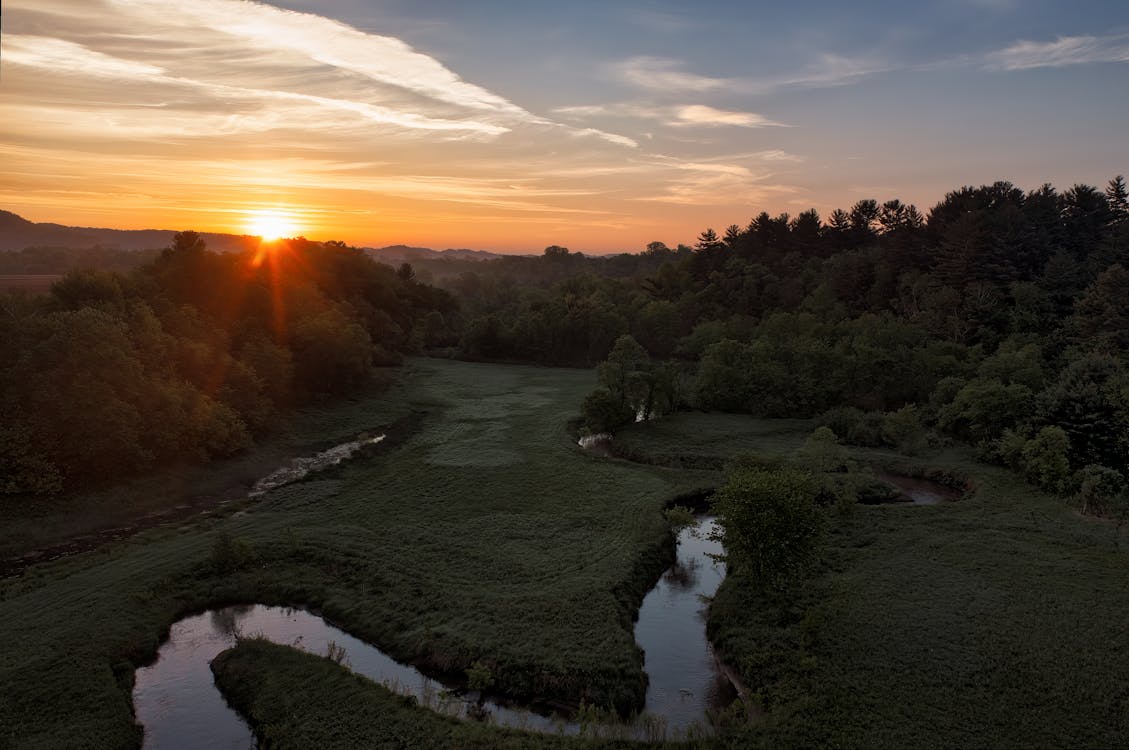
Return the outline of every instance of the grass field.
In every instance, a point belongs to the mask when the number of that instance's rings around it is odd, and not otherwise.
[[[337,469],[272,493],[245,511],[145,532],[128,541],[31,569],[0,589],[0,747],[129,747],[140,742],[128,703],[132,665],[151,657],[166,626],[187,611],[238,601],[304,605],[400,658],[442,669],[460,669],[478,658],[491,664],[501,687],[513,694],[631,704],[641,696],[641,662],[632,638],[631,617],[671,551],[661,506],[673,496],[718,483],[723,460],[745,449],[783,456],[801,444],[810,424],[691,413],[631,427],[616,438],[620,447],[645,463],[593,458],[577,450],[566,426],[594,380],[590,372],[416,360],[398,387],[299,419],[285,444],[314,446],[417,413],[411,434]],[[972,477],[978,490],[963,501],[940,506],[859,506],[830,532],[822,569],[788,601],[765,600],[741,575],[731,575],[712,603],[709,627],[716,644],[768,709],[763,720],[727,732],[717,743],[737,747],[1126,747],[1129,738],[1129,537],[1110,524],[1079,517],[1061,500],[1043,495],[956,449],[918,461]],[[459,729],[390,698],[323,661],[306,677],[302,657],[240,650],[219,669],[232,699],[247,708],[258,731],[293,732],[291,746],[305,745],[305,730],[280,728],[276,700],[289,693],[310,697],[302,722],[340,728],[339,735],[317,735],[320,747],[352,747],[360,737],[386,747],[441,742],[455,746],[524,746],[526,738],[490,729]],[[214,559],[211,552],[220,532],[247,542],[250,559]],[[880,451],[858,451],[860,459],[891,464],[899,457]],[[385,728],[369,724],[388,721],[402,739],[383,743]]]
[[[404,441],[312,479],[274,491],[244,513],[144,532],[131,540],[33,568],[0,588],[0,638],[11,645],[0,662],[0,744],[21,747],[121,747],[138,743],[129,705],[132,665],[151,657],[168,625],[186,612],[221,603],[248,601],[306,606],[400,658],[438,669],[460,670],[478,658],[492,665],[498,686],[510,694],[587,701],[627,708],[640,702],[644,688],[641,655],[633,644],[632,619],[640,600],[670,558],[672,539],[661,513],[664,502],[702,479],[677,472],[593,458],[579,451],[566,427],[593,381],[591,372],[424,361],[411,365],[400,387],[326,412],[306,430],[313,440],[392,422],[410,408],[421,413],[416,430]],[[256,559],[229,571],[209,558],[221,531],[252,545]]]
[[[332,404],[303,408],[280,419],[269,436],[259,440],[254,450],[226,460],[169,467],[110,486],[45,499],[23,498],[5,514],[0,549],[0,560],[12,560],[44,553],[53,554],[70,546],[84,549],[101,543],[102,539],[128,536],[135,529],[171,523],[181,524],[206,511],[221,513],[237,513],[253,483],[296,456],[310,456],[328,447],[354,439],[360,433],[393,432],[390,442],[399,443],[412,431],[413,413],[409,403],[382,393],[399,374],[392,368],[378,372],[370,393]]]
[[[326,658],[252,639],[220,655],[213,665],[217,683],[229,702],[258,728],[261,745],[282,750],[289,748],[445,748],[521,750],[539,748],[582,750],[586,748],[639,748],[639,743],[525,733],[453,719],[418,708],[414,703],[348,671]],[[668,748],[687,747],[670,743]]]
[[[727,738],[737,746],[792,747],[1127,747],[1129,736],[1129,533],[1106,521],[1079,517],[1066,501],[1023,484],[1011,472],[973,462],[970,451],[956,447],[937,455],[911,459],[883,450],[854,449],[857,460],[876,466],[928,466],[969,478],[976,489],[965,501],[935,506],[857,506],[848,518],[837,520],[829,536],[821,571],[785,600],[767,600],[741,575],[730,575],[712,604],[709,630],[716,647],[759,694],[767,717]],[[732,415],[684,414],[654,423],[633,425],[615,437],[618,452],[654,464],[716,467],[745,450],[779,458],[797,449],[811,426],[803,421],[761,420]]]

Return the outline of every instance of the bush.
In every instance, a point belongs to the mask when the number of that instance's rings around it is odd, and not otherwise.
[[[846,443],[865,447],[877,447],[883,444],[882,430],[885,416],[879,412],[865,412],[858,408],[847,406],[839,406],[826,411],[818,420],[821,425],[829,428],[838,436],[842,437]]]
[[[824,426],[816,429],[805,441],[796,454],[797,458],[810,466],[816,471],[821,473],[830,472],[837,472],[849,470],[851,464],[849,451],[841,445],[837,436],[830,428]]]
[[[1008,429],[992,443],[989,459],[999,461],[1013,470],[1023,472],[1023,452],[1028,442],[1028,438],[1020,431]]]
[[[730,475],[726,484],[714,495],[713,508],[718,515],[718,535],[726,548],[726,560],[750,576],[757,585],[768,589],[783,590],[800,580],[816,559],[823,530],[823,517],[815,504],[816,489],[811,475],[793,469],[782,468],[774,470],[754,469],[738,470]]]
[[[622,426],[632,423],[636,415],[630,405],[617,398],[607,388],[597,388],[585,398],[582,407],[584,423],[589,432],[595,434],[612,432]]]
[[[907,405],[896,411],[885,414],[882,421],[881,434],[884,442],[903,454],[915,456],[925,452],[929,446],[928,436],[915,405]]]
[[[1028,480],[1049,491],[1056,492],[1064,492],[1070,473],[1070,467],[1068,457],[1070,446],[1069,440],[1064,430],[1057,426],[1049,426],[1041,429],[1023,448],[1022,457],[1024,474]]]
[[[1088,515],[1123,516],[1129,512],[1129,495],[1127,491],[1125,478],[1115,470],[1101,465],[1089,464],[1077,473],[1076,482],[1079,488],[1076,498],[1081,512]]]
[[[258,560],[258,554],[251,542],[245,539],[232,536],[226,533],[222,533],[216,538],[208,561],[215,572],[227,574],[235,572],[248,566]]]

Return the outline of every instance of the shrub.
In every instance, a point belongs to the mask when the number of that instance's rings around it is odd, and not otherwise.
[[[468,689],[475,691],[483,691],[494,685],[494,678],[492,673],[488,666],[479,661],[475,661],[466,671]]]
[[[1125,478],[1115,470],[1101,465],[1091,464],[1077,472],[1076,479],[1079,488],[1076,498],[1079,503],[1080,510],[1083,514],[1092,515],[1121,516],[1129,510],[1129,495],[1126,491]]]
[[[1012,469],[1018,471],[1022,471],[1023,465],[1023,452],[1028,442],[1028,438],[1020,431],[1008,429],[992,443],[990,459],[997,460]]]
[[[825,412],[819,420],[820,424],[829,428],[838,436],[842,437],[847,444],[869,447],[877,447],[883,444],[882,430],[884,418],[880,412],[865,412],[857,408],[848,406],[839,406]]]
[[[816,429],[805,441],[797,453],[797,458],[811,466],[814,470],[822,473],[844,471],[850,468],[850,455],[847,449],[841,445],[837,436],[830,428],[824,426]]]
[[[582,406],[582,410],[585,426],[592,434],[608,433],[634,421],[635,414],[630,405],[613,396],[607,388],[597,388],[586,397]]]
[[[929,445],[928,436],[915,405],[907,405],[896,411],[885,414],[882,421],[881,434],[884,442],[890,445],[900,452],[909,455],[918,455],[926,451]]]
[[[1070,472],[1068,456],[1070,448],[1069,440],[1064,430],[1057,426],[1048,426],[1042,428],[1024,447],[1022,453],[1023,471],[1028,480],[1049,491],[1062,492],[1065,488]]]
[[[258,558],[258,554],[251,542],[245,539],[232,536],[226,533],[221,533],[214,542],[209,559],[212,569],[220,573],[231,573],[239,570],[255,562]]]
[[[725,547],[727,560],[751,576],[756,585],[769,589],[782,590],[799,581],[816,559],[823,530],[823,518],[815,503],[816,489],[811,475],[793,469],[781,468],[774,470],[752,469],[739,470],[730,475],[726,484],[714,495],[713,508],[719,517],[718,534]]]

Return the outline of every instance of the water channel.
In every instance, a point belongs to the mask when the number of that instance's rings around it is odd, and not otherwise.
[[[192,748],[254,748],[252,730],[226,703],[214,684],[209,664],[220,652],[234,646],[238,635],[259,635],[272,641],[325,656],[331,643],[344,650],[346,667],[403,694],[414,694],[423,705],[457,716],[465,716],[469,700],[409,666],[396,662],[378,649],[329,624],[316,615],[300,609],[253,605],[218,608],[174,622],[154,664],[137,670],[133,696],[136,715],[145,730],[144,749],[176,750]],[[733,697],[705,635],[705,597],[712,596],[724,577],[724,566],[710,556],[721,551],[720,544],[708,537],[715,519],[702,516],[697,524],[680,532],[677,562],[669,568],[643,600],[635,630],[636,640],[645,653],[645,669],[649,677],[645,711],[660,721],[674,738],[695,724],[706,726],[706,709],[726,705]],[[575,734],[580,726],[565,716],[543,714],[489,700],[484,702],[493,723],[543,732]]]

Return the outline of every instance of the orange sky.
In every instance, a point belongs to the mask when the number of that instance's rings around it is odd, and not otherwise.
[[[1126,35],[1075,36],[1034,43],[1009,36],[1017,9],[1001,0],[976,9],[977,30],[1003,29],[975,51],[894,41],[861,12],[859,38],[850,40],[847,20],[824,14],[840,36],[813,34],[817,20],[779,17],[775,26],[724,21],[749,8],[724,2],[714,9],[716,24],[630,2],[617,9],[595,2],[570,6],[581,23],[510,13],[525,26],[516,35],[500,4],[489,18],[462,6],[436,4],[444,16],[406,18],[396,12],[428,12],[412,4],[287,1],[306,13],[244,0],[4,0],[0,83],[0,207],[34,220],[90,226],[250,232],[253,212],[267,210],[286,216],[301,235],[367,246],[395,244],[533,252],[555,243],[583,252],[637,251],[653,240],[691,243],[701,230],[747,223],[756,213],[847,208],[860,198],[901,198],[926,210],[952,188],[1007,178],[1028,189],[1050,180],[1063,189],[1076,181],[1100,185],[1127,165],[1120,123],[1124,123]],[[707,44],[729,33],[763,34],[756,44]],[[932,28],[937,19],[904,17],[903,24]],[[1055,117],[1073,111],[1068,140]]]

